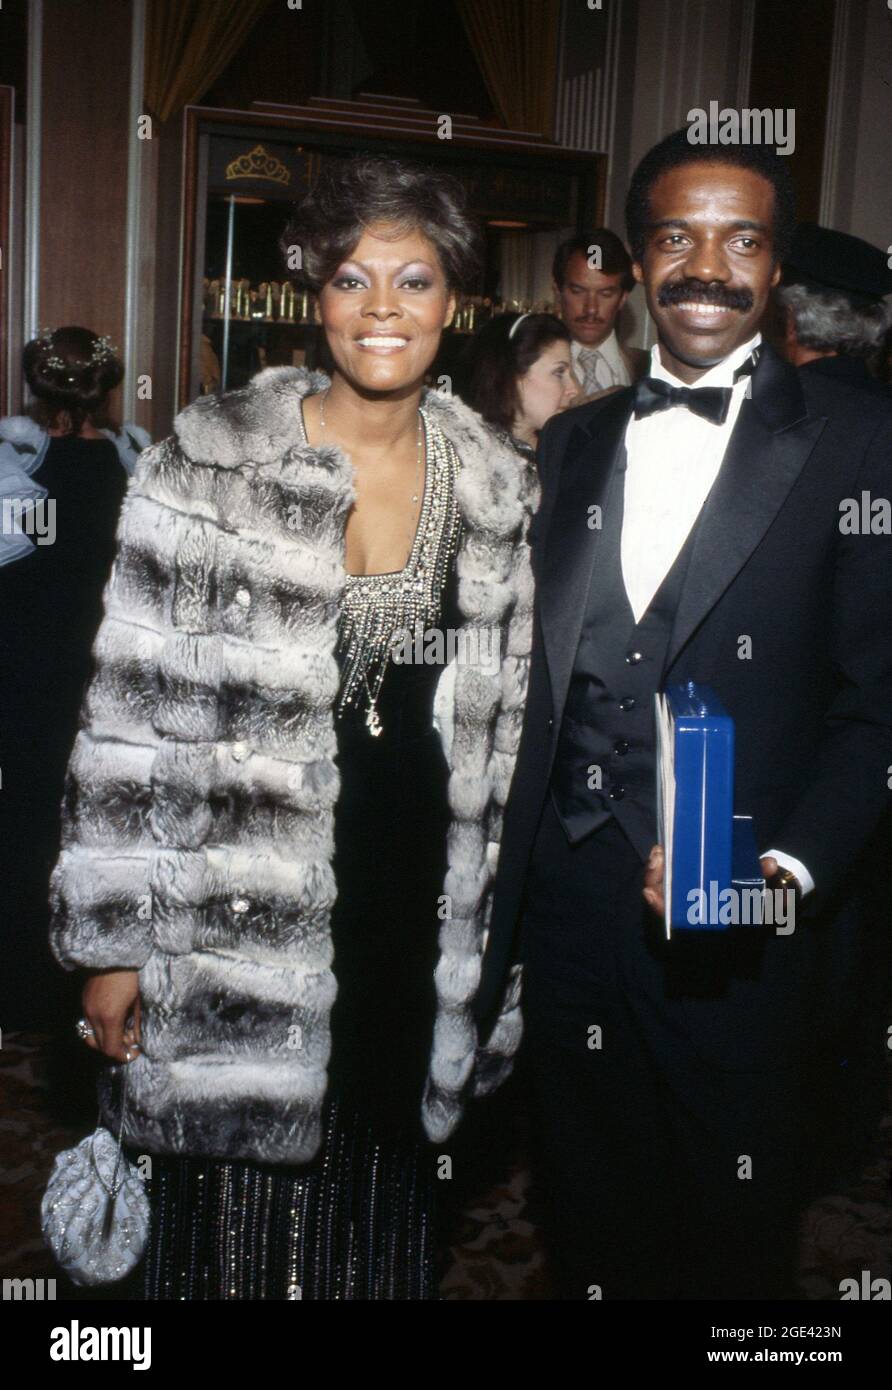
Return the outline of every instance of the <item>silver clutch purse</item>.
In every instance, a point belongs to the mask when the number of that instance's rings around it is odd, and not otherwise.
[[[65,1272],[77,1285],[102,1285],[123,1279],[141,1259],[148,1234],[150,1209],[144,1181],[121,1151],[126,1103],[126,1070],[125,1066],[120,1130],[117,1139],[101,1125],[75,1147],[57,1155],[41,1205],[41,1222],[44,1239]]]

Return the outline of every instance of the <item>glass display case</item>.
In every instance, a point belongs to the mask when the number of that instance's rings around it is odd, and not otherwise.
[[[549,246],[561,235],[597,225],[602,206],[604,156],[565,150],[537,136],[487,127],[470,117],[452,117],[448,140],[439,138],[445,118],[412,102],[370,98],[353,102],[317,99],[305,107],[263,106],[240,112],[192,107],[186,111],[184,231],[178,393],[180,406],[200,395],[239,387],[264,366],[287,364],[328,367],[326,345],[314,321],[312,296],[301,288],[278,246],[292,204],[312,185],[324,162],[361,152],[442,165],[462,181],[485,230],[485,257],[479,280],[460,305],[453,328],[446,335],[434,372],[451,372],[466,340],[484,317],[501,307],[544,307],[548,297]]]

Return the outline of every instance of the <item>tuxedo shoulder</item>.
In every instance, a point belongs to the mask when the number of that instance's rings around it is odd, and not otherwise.
[[[859,428],[892,428],[892,397],[887,398],[846,382],[820,375],[800,372],[799,377],[808,410],[810,415],[820,415],[848,421],[857,420]]]
[[[594,399],[569,408],[552,417],[547,424],[549,445],[564,442],[577,426],[590,432],[597,427],[598,417],[607,411],[621,408],[629,409],[632,401],[632,387],[623,387],[605,392]]]

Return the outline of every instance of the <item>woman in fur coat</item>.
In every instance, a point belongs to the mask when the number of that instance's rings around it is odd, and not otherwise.
[[[64,846],[53,876],[53,950],[64,967],[88,969],[80,1033],[118,1064],[103,1075],[101,1104],[110,1127],[119,1121],[121,1075],[126,1068],[125,1138],[132,1154],[151,1155],[152,1224],[144,1272],[147,1298],[434,1299],[435,1171],[468,1093],[487,1093],[507,1074],[521,1034],[516,976],[485,1049],[478,1047],[469,1007],[478,980],[501,817],[514,762],[526,685],[532,597],[524,528],[537,496],[533,470],[456,398],[423,385],[460,290],[474,270],[475,231],[452,179],[387,160],[331,161],[282,240],[287,254],[299,249],[335,366],[331,377],[297,368],[268,368],[241,390],[196,401],[177,418],[173,436],[142,454],[124,505],[95,664],[67,780]]]

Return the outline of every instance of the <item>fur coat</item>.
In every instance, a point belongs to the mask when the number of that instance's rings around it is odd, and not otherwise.
[[[143,1048],[128,1067],[126,1140],[141,1150],[300,1164],[318,1151],[330,1045],[329,1016],[336,989],[331,938],[333,810],[339,790],[333,710],[340,675],[334,653],[344,579],[345,524],[354,495],[350,460],[335,446],[306,447],[298,429],[298,399],[329,384],[323,373],[270,367],[243,389],[198,400],[177,416],[172,437],[142,453],[125,500],[88,690],[67,775],[61,852],[51,882],[53,952],[65,968],[139,970]],[[526,524],[537,499],[534,471],[458,399],[427,390],[423,402],[456,448],[461,464],[456,493],[464,524],[457,562],[462,629],[497,629],[500,663],[460,663],[439,681],[451,704],[447,903],[435,976],[438,1005],[421,1117],[429,1138],[443,1141],[458,1123],[466,1093],[486,1094],[508,1074],[520,1039],[519,969],[510,977],[500,1017],[484,1048],[478,1044],[470,1007],[479,979],[502,816],[519,740],[529,661],[532,603]],[[102,1089],[103,1114],[111,1125],[118,1120],[117,1068],[106,1069]]]

